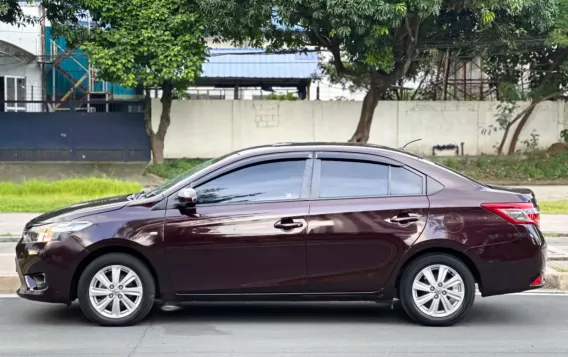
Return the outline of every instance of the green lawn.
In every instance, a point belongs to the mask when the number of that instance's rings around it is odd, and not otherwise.
[[[553,266],[552,267],[553,269],[559,272],[566,273],[568,273],[568,269],[563,267]]]
[[[183,159],[166,159],[164,164],[160,165],[150,164],[147,168],[147,172],[163,178],[170,179],[202,163],[208,159],[192,158],[194,159],[186,158]]]
[[[538,203],[540,207],[542,215],[543,214],[568,214],[568,200],[561,200],[557,201],[539,201]]]
[[[568,182],[568,153],[564,153],[553,155],[549,155],[545,153],[539,153],[521,157],[494,156],[466,157],[459,157],[435,158],[435,160],[453,169],[461,172],[480,181],[489,183],[504,182],[527,184],[538,182]]]
[[[45,181],[33,180],[18,184],[10,182],[0,182],[0,212],[45,212],[68,205],[84,201],[130,193],[138,192],[142,190],[141,184],[134,182],[130,182],[111,179],[95,178],[86,178],[82,179],[73,179],[54,181]]]

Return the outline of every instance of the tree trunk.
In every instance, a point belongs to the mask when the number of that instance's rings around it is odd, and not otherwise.
[[[512,120],[506,125],[505,130],[498,148],[497,154],[500,155],[503,153],[503,150],[511,127],[528,112],[533,113],[531,112],[535,109],[533,108],[540,103],[540,101],[538,102],[534,102],[529,105],[526,109],[521,112]]]
[[[525,112],[521,120],[515,130],[512,137],[508,152],[508,155],[513,155],[515,152],[517,143],[522,130],[530,117],[536,106],[536,104],[529,109]]]
[[[164,139],[159,138],[155,133],[150,139],[152,155],[153,164],[155,164],[160,165],[164,163]]]
[[[144,114],[145,126],[146,132],[150,141],[151,152],[153,152],[151,141],[154,134],[152,126],[152,100],[149,85],[144,88],[145,93],[144,104]],[[154,156],[152,153],[152,157]]]
[[[498,149],[498,155],[501,155],[510,129],[514,123],[516,123],[519,119],[523,118],[523,122],[519,124],[516,131],[513,139],[511,143],[512,144],[513,152],[514,153],[516,142],[526,122],[532,113],[535,107],[542,102],[549,100],[558,96],[564,92],[554,92],[543,97],[537,101],[533,101],[529,106],[515,117],[512,121],[508,123],[505,129],[500,145]],[[510,149],[508,154],[511,155]],[[528,114],[525,118],[525,116],[528,112]]]
[[[167,81],[162,85],[162,96],[160,100],[162,105],[162,110],[158,130],[152,138],[151,142],[153,154],[153,162],[156,164],[164,164],[164,149],[165,137],[171,121],[171,108],[173,96],[173,86],[171,82]]]
[[[450,54],[450,50],[447,50],[445,54],[444,67],[443,88],[443,100],[446,101],[447,99],[448,89],[447,91],[451,63]]]
[[[551,99],[563,94],[563,91],[551,93],[541,98],[537,101],[533,101],[530,106],[526,109],[514,120],[508,125],[508,127],[518,120],[522,115],[522,119],[515,131],[509,147],[508,155],[514,154],[519,136],[524,126],[530,117],[536,106],[540,103]],[[565,48],[558,52],[557,56],[547,69],[548,73],[540,82],[538,89],[543,90],[549,85],[551,79],[557,76],[555,72],[562,63],[568,59],[568,48]],[[501,145],[501,151],[508,131],[504,135]]]
[[[502,155],[505,143],[509,133],[509,131],[511,127],[514,122],[512,121],[506,125],[505,130],[502,137],[500,144],[497,150],[497,155]]]
[[[349,142],[358,143],[367,143],[369,139],[370,135],[370,130],[373,118],[374,112],[378,104],[380,98],[381,92],[377,86],[371,86],[364,98],[362,108],[358,125],[354,133]]]
[[[173,87],[171,82],[165,82],[162,87],[162,96],[160,100],[162,104],[162,111],[160,116],[160,120],[157,132],[154,131],[152,127],[151,116],[151,97],[149,87],[146,88],[145,101],[145,114],[146,132],[150,139],[151,150],[152,154],[152,163],[160,165],[164,163],[164,146],[166,133],[171,121],[170,115],[171,111]]]

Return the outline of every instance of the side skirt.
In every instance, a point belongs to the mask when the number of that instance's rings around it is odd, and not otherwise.
[[[393,299],[384,296],[382,292],[375,292],[371,293],[311,293],[307,294],[301,293],[277,294],[256,294],[252,293],[216,294],[176,294],[176,302],[207,301],[215,301],[219,302],[224,301],[285,301],[361,301],[388,302]]]

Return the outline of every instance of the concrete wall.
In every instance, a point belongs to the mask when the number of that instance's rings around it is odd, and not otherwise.
[[[239,149],[251,146],[281,142],[326,141],[345,141],[349,139],[357,124],[362,103],[342,101],[299,101],[295,102],[279,101],[224,101],[188,100],[174,102],[172,109],[172,121],[166,138],[165,151],[166,158],[195,157],[215,157]],[[406,150],[423,155],[431,155],[433,145],[464,144],[465,155],[493,154],[503,132],[482,135],[481,130],[495,124],[497,102],[458,102],[382,101],[377,107],[371,132],[370,142],[393,147],[399,147],[412,140],[419,138],[423,140],[410,145]],[[520,141],[528,139],[533,130],[539,135],[539,148],[546,148],[560,140],[560,131],[567,125],[564,102],[546,102],[536,108],[523,131]],[[159,100],[154,100],[152,109],[153,125],[157,129],[161,107]],[[451,155],[452,152],[441,152],[440,155]],[[524,145],[519,143],[516,148],[523,149]],[[529,104],[525,102],[520,110]]]

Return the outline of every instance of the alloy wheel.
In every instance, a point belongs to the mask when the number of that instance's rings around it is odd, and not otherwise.
[[[134,313],[141,304],[143,295],[143,286],[140,277],[130,268],[120,265],[112,265],[103,268],[94,275],[89,286],[89,296],[90,302],[95,310],[103,316],[112,319],[119,319],[127,317]]]
[[[427,266],[423,269],[415,276],[412,286],[412,294],[413,300],[420,311],[429,316],[437,318],[450,316],[458,310],[464,302],[465,294],[465,286],[463,278],[453,269],[446,265],[439,264]]]

